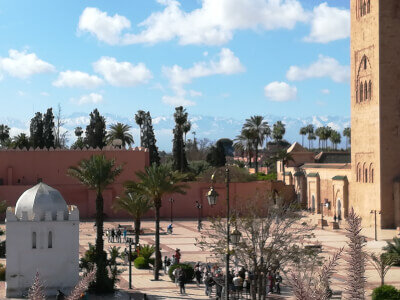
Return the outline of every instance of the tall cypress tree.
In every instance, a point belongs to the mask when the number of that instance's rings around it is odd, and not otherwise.
[[[152,124],[152,120],[150,115],[150,111],[145,114],[143,128],[143,135],[142,146],[143,146],[149,149],[150,160],[150,164],[156,163],[154,164],[159,165],[160,165],[160,159],[158,151],[158,147],[156,145],[156,140]]]
[[[55,130],[54,117],[52,110],[52,108],[49,108],[43,117],[43,138],[44,146],[47,148],[53,147],[55,146],[55,142],[54,131]]]
[[[98,147],[101,148],[105,146],[106,145],[105,140],[106,142],[106,124],[105,119],[104,117],[100,115],[99,111],[96,108],[94,111],[90,113],[90,122],[88,126],[86,128],[86,142],[89,147],[93,147],[94,148]]]
[[[144,133],[143,126],[144,126],[146,114],[145,111],[141,110],[138,110],[137,114],[135,116],[135,121],[138,126],[139,124],[140,132],[140,145],[141,147],[145,147],[143,143],[144,136],[143,138]]]
[[[173,169],[178,170],[182,172],[186,171],[188,167],[188,163],[186,158],[184,138],[183,137],[184,131],[184,127],[188,122],[188,114],[185,109],[181,106],[175,108],[174,118],[176,124],[173,130],[174,135],[173,144]]]
[[[33,118],[31,119],[30,126],[30,137],[33,148],[42,148],[44,147],[44,143],[43,132],[44,131],[43,124],[43,117],[41,113],[37,112]]]

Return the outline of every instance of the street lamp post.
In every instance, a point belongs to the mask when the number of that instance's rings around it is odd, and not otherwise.
[[[369,213],[374,214],[374,229],[375,241],[377,241],[377,213],[380,214],[381,214],[381,211],[374,210],[370,210],[372,211]]]
[[[239,231],[235,229],[235,231],[230,234],[230,211],[229,194],[230,176],[229,169],[227,166],[225,169],[226,199],[227,207],[226,215],[227,221],[227,237],[226,260],[225,283],[225,300],[229,300],[229,283],[228,279],[229,275],[229,271],[230,245],[230,240],[232,235],[232,241],[234,244],[238,244],[240,239],[241,235]],[[218,197],[218,194],[213,187],[215,171],[211,178],[212,184],[211,188],[207,194],[207,199],[210,206],[215,205]]]
[[[128,259],[129,263],[129,289],[132,289],[132,258],[131,260],[132,256],[132,241],[133,240],[129,239],[129,255]]]
[[[173,221],[173,207],[174,199],[172,198],[169,199],[170,205],[170,222],[172,225]]]
[[[202,221],[201,212],[202,206],[199,201],[196,201],[196,207],[198,210],[198,231],[200,232],[202,228]]]

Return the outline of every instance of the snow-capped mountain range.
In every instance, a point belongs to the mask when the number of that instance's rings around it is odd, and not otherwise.
[[[239,119],[219,117],[195,115],[188,116],[192,125],[191,131],[188,135],[188,138],[192,138],[195,131],[197,139],[207,138],[213,142],[220,138],[233,138],[238,135],[244,122],[244,119]],[[284,138],[290,142],[301,141],[301,137],[299,134],[299,129],[308,124],[312,124],[316,127],[324,126],[328,126],[342,133],[343,129],[350,126],[350,117],[336,116],[287,117],[271,115],[266,115],[265,118],[271,126],[277,121],[281,120],[286,126],[286,133]],[[174,124],[173,115],[169,116],[153,116],[153,124],[157,140],[157,144],[160,149],[170,153],[172,147],[172,140],[173,136],[172,131]],[[75,141],[74,131],[75,127],[80,126],[84,129],[89,122],[89,115],[85,113],[74,113],[64,118],[65,123],[62,129],[68,132],[69,145]],[[1,118],[0,124],[7,124],[11,129],[11,137],[23,132],[29,134],[29,124],[30,120],[21,120],[10,118]],[[131,125],[136,146],[139,142],[139,129],[134,120],[134,115],[130,118],[109,114],[105,114],[107,125],[119,122]],[[343,137],[341,147],[345,141]]]

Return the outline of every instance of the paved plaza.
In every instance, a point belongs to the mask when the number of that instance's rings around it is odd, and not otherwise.
[[[138,270],[133,267],[132,284],[134,288],[130,291],[128,287],[129,278],[128,271],[128,265],[123,265],[124,271],[118,284],[121,291],[116,297],[102,297],[97,299],[143,299],[143,294],[147,295],[148,299],[211,299],[204,294],[204,286],[197,287],[194,283],[186,285],[186,295],[180,295],[178,287],[161,271],[161,281],[152,281],[153,275],[150,270]],[[162,234],[161,239],[162,257],[174,254],[176,248],[181,249],[182,257],[182,262],[215,261],[211,253],[200,249],[195,246],[195,239],[200,236],[197,230],[197,220],[174,220],[174,233],[170,235],[164,234],[169,221],[161,221]],[[318,242],[322,244],[323,250],[322,255],[329,256],[346,244],[345,229],[335,230],[317,228],[315,232],[316,237],[310,243]],[[374,233],[373,228],[368,228],[362,232],[368,238],[367,250],[377,252],[386,244],[384,240],[389,240],[396,234],[396,230],[386,230],[378,232],[379,241],[373,241]],[[94,222],[81,222],[80,229],[80,256],[88,249],[88,243],[95,243],[95,233]],[[333,277],[332,284],[333,291],[337,294],[345,289],[346,281],[346,262],[341,260],[338,268]],[[368,297],[369,299],[372,288],[379,286],[380,282],[379,276],[373,267],[369,263],[366,269]],[[386,276],[386,283],[400,288],[400,267],[393,267]],[[291,299],[290,291],[286,285],[284,277],[281,296],[273,295],[268,299]],[[142,244],[154,244],[154,233],[141,235],[140,240]],[[144,220],[141,227],[147,232],[151,232],[154,228],[154,220]],[[115,221],[113,222],[106,222],[104,228],[115,228],[120,224],[133,224],[128,221]],[[109,243],[105,240],[105,250],[112,246],[117,246],[124,250],[126,245],[122,243]],[[1,285],[0,298],[4,298],[4,281]],[[335,295],[334,299],[340,299],[340,295]],[[311,219],[311,222],[316,223],[316,219]],[[206,221],[203,226],[208,226]],[[1,263],[5,264],[4,258]]]

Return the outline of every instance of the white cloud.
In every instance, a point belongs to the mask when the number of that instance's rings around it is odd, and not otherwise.
[[[328,89],[323,89],[322,88],[321,93],[326,94],[330,94],[330,90]]]
[[[99,40],[112,45],[118,44],[120,41],[120,35],[123,30],[131,27],[130,21],[126,17],[116,14],[113,16],[108,16],[106,12],[101,12],[98,8],[87,7],[82,13],[80,17],[78,26],[78,30],[82,32],[88,32],[96,36]]]
[[[163,72],[165,76],[169,79],[172,86],[175,87],[180,87],[185,84],[191,83],[193,79],[208,76],[221,74],[225,75],[229,75],[239,73],[245,71],[245,67],[241,63],[238,57],[235,56],[233,52],[229,49],[223,48],[219,54],[219,61],[199,62],[195,63],[192,67],[188,69],[184,69],[176,64],[172,67],[163,67]]]
[[[251,29],[256,30],[270,30],[282,28],[291,29],[299,22],[307,22],[308,16],[298,0],[202,0],[200,8],[187,12],[182,10],[179,2],[175,0],[156,0],[160,4],[166,7],[161,11],[154,12],[137,26],[143,29],[138,34],[123,33],[124,29],[130,29],[130,23],[127,18],[117,15],[111,17],[96,8],[86,8],[81,15],[78,27],[81,31],[90,32],[100,40],[110,44],[129,44],[144,43],[153,44],[178,38],[180,44],[196,44],[219,45],[226,43],[232,39],[235,30]]]
[[[9,52],[9,57],[0,57],[0,73],[3,72],[13,77],[25,79],[35,74],[44,73],[55,72],[55,67],[49,63],[39,59],[35,53],[28,53],[25,51],[21,51],[10,49]],[[1,80],[1,73],[0,78]]]
[[[311,31],[309,35],[303,39],[309,42],[326,43],[337,40],[347,38],[350,36],[350,11],[346,9],[341,9],[334,7],[329,7],[327,3],[325,2],[314,8],[312,17],[311,22]]]
[[[90,104],[97,104],[103,102],[103,96],[100,94],[95,93],[91,93],[87,95],[82,95],[79,99],[71,98],[70,101],[79,105]]]
[[[284,82],[278,82],[276,81],[271,83],[264,87],[265,95],[268,98],[273,101],[282,102],[283,102],[295,99],[297,96],[297,88],[288,84]]]
[[[148,82],[153,77],[151,72],[144,63],[138,63],[136,66],[128,62],[117,62],[116,58],[110,57],[102,57],[92,65],[95,71],[103,76],[110,85],[123,87],[134,86],[139,84],[143,84]]]
[[[192,101],[187,99],[182,96],[176,95],[178,96],[163,96],[162,99],[163,103],[173,106],[186,106],[184,107],[194,106],[196,103]]]
[[[86,73],[79,71],[72,71],[68,70],[63,72],[60,72],[58,77],[53,83],[54,86],[59,87],[74,87],[90,89],[97,87],[103,83],[102,79],[94,75],[90,75]]]
[[[349,82],[350,78],[350,67],[341,65],[337,60],[333,58],[320,55],[317,61],[313,63],[308,67],[303,68],[296,66],[291,66],[288,71],[286,75],[287,79],[294,81],[299,81],[312,78],[318,78],[327,77],[331,78],[334,82]]]
[[[202,92],[197,91],[193,90],[190,90],[189,93],[190,96],[193,97],[200,97],[202,96]]]
[[[171,103],[177,102],[186,103],[194,106],[194,102],[189,100],[185,99],[187,92],[184,88],[184,85],[191,83],[193,79],[215,75],[230,75],[243,72],[245,71],[245,67],[241,63],[238,57],[237,58],[230,49],[223,48],[218,55],[219,60],[211,60],[207,62],[196,62],[191,68],[185,69],[177,65],[170,67],[163,67],[162,70],[164,75],[169,79],[170,85],[176,96],[171,97],[167,96],[166,101],[163,97],[163,102],[169,104],[174,105]],[[189,92],[192,97],[197,96]]]

